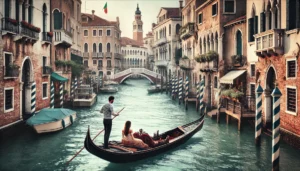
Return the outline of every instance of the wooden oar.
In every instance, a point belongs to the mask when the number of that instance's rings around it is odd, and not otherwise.
[[[66,162],[67,165],[82,151],[85,147],[84,146],[77,152],[76,153],[70,160]],[[92,140],[95,140],[96,137],[101,134],[104,130],[103,128]],[[124,107],[117,113],[120,114],[120,112],[126,107]],[[112,119],[112,120],[116,118],[118,115],[116,117],[115,115]]]

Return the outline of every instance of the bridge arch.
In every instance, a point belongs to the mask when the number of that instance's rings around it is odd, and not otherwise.
[[[139,75],[147,79],[152,83],[154,83],[154,81],[152,79],[145,75],[141,73],[139,74],[134,74],[132,73],[128,75],[123,78],[120,82],[120,85],[122,83],[128,78],[133,75]]]

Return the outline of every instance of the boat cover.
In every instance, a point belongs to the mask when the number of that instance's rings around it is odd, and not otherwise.
[[[27,124],[32,126],[37,125],[53,122],[60,120],[77,112],[74,111],[69,109],[61,108],[53,108],[55,109],[50,108],[46,108],[44,109],[43,109],[38,113],[34,115],[26,121]]]

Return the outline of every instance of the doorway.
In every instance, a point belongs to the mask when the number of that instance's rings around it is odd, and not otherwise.
[[[22,107],[21,112],[23,117],[27,114],[31,114],[31,92],[30,75],[31,77],[30,60],[28,59],[26,59],[23,64],[22,71],[22,76],[21,78],[23,83],[22,92]]]
[[[266,124],[266,128],[272,130],[273,116],[273,106],[272,97],[271,95],[275,87],[276,75],[275,71],[273,67],[270,67],[267,73],[266,82],[266,88],[264,92],[265,94],[265,109],[266,117],[265,115]]]

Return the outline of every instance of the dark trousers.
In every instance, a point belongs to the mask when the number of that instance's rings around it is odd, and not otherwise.
[[[109,138],[111,132],[112,124],[112,119],[104,119],[103,121],[105,133],[104,136],[104,148],[108,148],[108,144]]]

